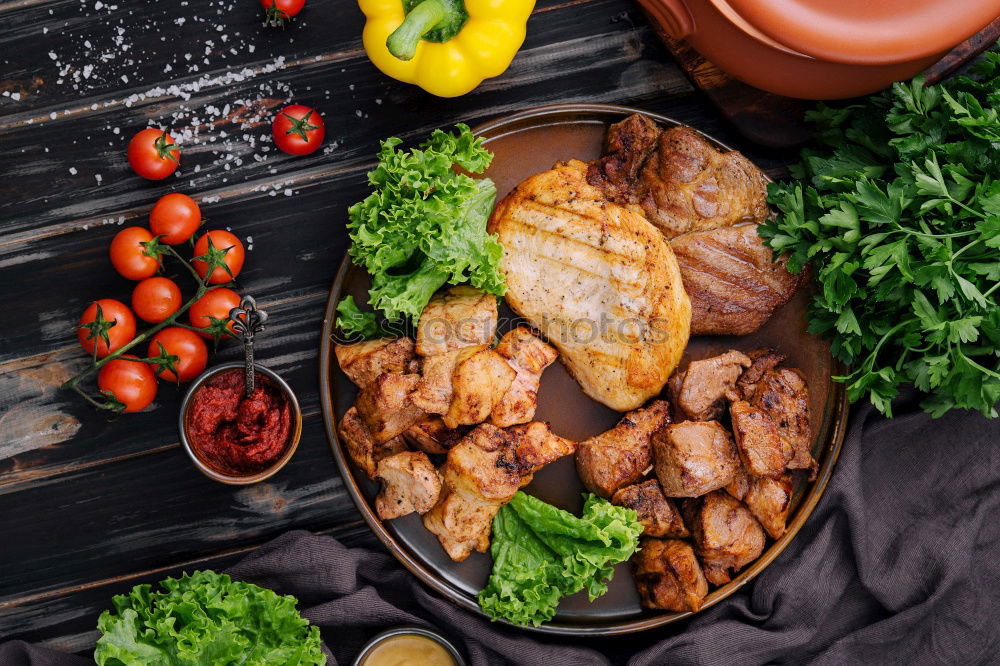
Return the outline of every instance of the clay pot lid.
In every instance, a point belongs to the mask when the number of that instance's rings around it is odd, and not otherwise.
[[[911,61],[946,51],[968,38],[1000,15],[1000,0],[712,0],[716,5],[727,4],[752,26],[776,41],[804,54],[826,61],[851,64],[875,65]]]

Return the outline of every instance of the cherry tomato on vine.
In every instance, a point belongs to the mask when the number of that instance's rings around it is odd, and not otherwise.
[[[125,304],[113,299],[100,299],[90,304],[83,312],[77,328],[77,337],[82,347],[90,354],[94,354],[96,343],[97,357],[102,358],[119,349],[133,339],[136,333],[136,321],[133,314]]]
[[[182,303],[182,296],[179,288],[173,280],[163,277],[150,277],[139,282],[133,291],[132,298],[132,308],[138,318],[148,323],[160,323],[178,311]]]
[[[131,280],[142,280],[155,274],[160,266],[158,244],[149,230],[141,227],[129,227],[120,231],[111,242],[110,249],[110,259],[116,270],[124,277]]]
[[[160,180],[169,176],[179,167],[180,151],[171,135],[167,131],[154,128],[147,128],[137,133],[130,141],[127,150],[127,158],[134,171],[141,177],[151,180]]]
[[[151,366],[143,362],[136,360],[135,356],[125,355],[107,363],[99,372],[97,381],[99,389],[103,392],[109,392],[119,401],[125,405],[124,411],[129,413],[141,411],[151,403],[157,394],[157,382]]]
[[[202,219],[198,204],[190,197],[181,193],[170,193],[159,199],[153,207],[150,213],[150,229],[154,235],[162,236],[161,241],[168,245],[177,245],[185,242],[192,237],[199,227]]]
[[[207,292],[197,301],[191,307],[188,311],[191,325],[197,328],[210,328],[215,320],[225,321],[231,309],[239,306],[241,299],[237,293],[227,288],[216,288]],[[234,333],[231,322],[227,327],[230,333]],[[202,337],[211,338],[210,334],[202,333]]]
[[[160,331],[151,339],[148,350],[147,357],[151,359],[168,356],[178,357],[173,362],[174,370],[170,370],[167,365],[157,366],[154,372],[164,380],[185,382],[190,381],[203,372],[207,364],[208,351],[205,342],[197,333],[180,327],[169,327]]]
[[[260,0],[260,4],[265,10],[265,25],[279,26],[283,26],[284,22],[292,17],[296,16],[304,8],[305,0]]]
[[[213,230],[206,233],[199,238],[194,247],[194,255],[193,266],[200,276],[204,277],[209,267],[209,260],[213,257],[225,264],[228,271],[220,265],[216,266],[208,280],[209,284],[223,284],[236,278],[242,270],[245,257],[244,247],[238,238],[232,233],[222,230]]]
[[[310,107],[299,105],[290,105],[278,112],[273,121],[272,128],[275,143],[283,151],[292,155],[307,155],[317,150],[322,143],[325,133],[325,125],[320,114]]]

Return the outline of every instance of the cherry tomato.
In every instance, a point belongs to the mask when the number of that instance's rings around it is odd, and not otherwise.
[[[205,343],[197,333],[180,327],[168,327],[158,332],[151,340],[148,350],[147,358],[153,358],[161,355],[161,344],[163,353],[178,357],[174,364],[176,372],[159,366],[155,371],[158,376],[166,380],[174,382],[178,381],[185,382],[190,381],[203,372],[207,364],[208,349]]]
[[[182,300],[181,291],[174,281],[164,277],[152,277],[141,281],[136,286],[132,295],[132,308],[138,318],[148,323],[160,323],[172,315],[180,308]]]
[[[151,403],[157,394],[157,383],[151,365],[135,360],[136,356],[126,355],[107,363],[99,372],[97,382],[101,391],[109,391],[121,402],[125,405],[124,411],[129,413],[141,411]]]
[[[194,247],[194,258],[193,265],[200,276],[204,277],[208,269],[208,262],[197,260],[198,257],[214,254],[222,260],[228,268],[228,272],[221,266],[217,266],[209,278],[209,284],[222,284],[230,281],[237,277],[242,269],[245,257],[243,245],[235,235],[227,231],[221,230],[214,230],[206,233],[199,238]],[[212,248],[208,246],[211,239]]]
[[[194,235],[201,223],[201,214],[198,204],[190,197],[181,193],[170,193],[159,199],[150,212],[150,229],[154,235],[162,236],[161,241],[168,245],[177,245],[185,242]]]
[[[141,280],[153,276],[159,268],[159,254],[155,249],[156,244],[143,246],[143,243],[151,243],[154,237],[147,229],[140,227],[128,227],[117,233],[110,246],[110,255],[111,261],[116,270],[124,277],[131,280]]]
[[[129,308],[119,301],[112,299],[100,299],[90,304],[84,311],[80,319],[77,330],[78,340],[88,354],[93,354],[96,342],[98,358],[102,358],[119,349],[133,339],[136,333],[136,320]],[[110,344],[106,343],[100,331],[103,327]],[[98,308],[100,308],[100,321],[98,321]]]
[[[228,316],[231,309],[239,306],[241,299],[237,293],[227,288],[217,288],[206,292],[204,296],[193,304],[188,311],[191,325],[197,328],[209,328],[212,324],[212,319],[219,320],[225,320]],[[211,338],[210,334],[202,333],[202,337]],[[227,327],[232,334],[232,324],[230,323]]]
[[[287,20],[297,15],[302,9],[306,0],[260,0],[260,4],[265,10],[265,25],[280,26]]]
[[[167,131],[154,128],[147,128],[137,133],[131,140],[127,149],[127,158],[134,171],[141,177],[151,180],[161,180],[172,174],[179,167],[180,151],[172,137]]]
[[[273,134],[276,145],[283,151],[292,155],[307,155],[317,150],[322,143],[325,133],[325,125],[320,114],[310,107],[299,105],[290,105],[281,110],[274,118],[272,125]]]

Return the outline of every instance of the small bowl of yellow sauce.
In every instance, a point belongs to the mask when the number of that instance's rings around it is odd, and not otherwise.
[[[466,662],[452,643],[436,632],[413,626],[407,626],[389,630],[375,636],[366,644],[353,662],[354,666],[466,666]]]

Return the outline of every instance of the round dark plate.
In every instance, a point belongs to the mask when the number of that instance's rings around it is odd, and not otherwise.
[[[333,351],[335,308],[341,298],[351,293],[359,303],[367,302],[368,276],[345,257],[332,287],[325,316],[320,359],[321,402],[328,438],[348,491],[368,525],[396,558],[425,584],[462,607],[481,614],[475,598],[488,579],[492,562],[488,554],[475,553],[462,563],[452,562],[416,514],[383,523],[373,509],[377,485],[355,470],[338,440],[336,425],[353,402],[357,389],[338,368]],[[803,289],[755,334],[739,337],[692,337],[685,354],[685,360],[701,358],[733,348],[747,351],[762,346],[773,347],[788,355],[787,365],[799,368],[809,381],[814,455],[820,464],[816,481],[810,482],[797,473],[787,532],[781,539],[769,543],[763,554],[729,583],[712,591],[705,600],[704,609],[722,600],[754,578],[788,545],[811,513],[827,485],[843,441],[847,409],[843,386],[832,381],[832,374],[840,372],[823,340],[806,332],[805,318],[808,290]],[[474,130],[496,156],[486,174],[498,185],[498,201],[519,182],[559,161],[574,158],[588,160],[598,157],[607,125],[639,110],[611,105],[571,104],[535,108],[484,124]],[[617,567],[608,593],[591,604],[583,592],[563,600],[553,621],[526,630],[542,633],[568,635],[610,636],[645,630],[682,619],[691,613],[654,612],[642,609],[626,562]],[[621,415],[587,397],[560,363],[547,368],[540,384],[536,419],[550,422],[553,432],[578,442],[612,427]],[[581,494],[583,490],[570,455],[542,469],[525,491],[553,504],[577,513],[582,506]],[[665,127],[680,124],[670,118],[646,113]],[[501,307],[501,319],[512,314]],[[729,148],[707,136],[719,148]]]

